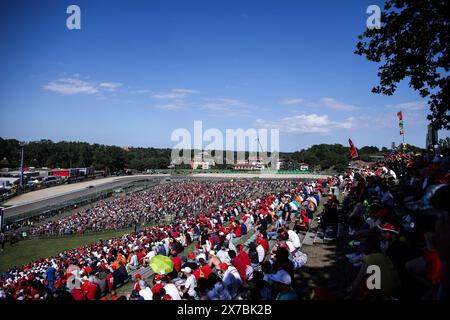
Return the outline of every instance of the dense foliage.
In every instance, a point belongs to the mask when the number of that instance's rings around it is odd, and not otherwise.
[[[65,168],[70,167],[87,167],[91,166],[99,170],[106,170],[115,171],[130,168],[139,170],[161,168],[167,168],[170,162],[170,149],[140,148],[130,148],[127,150],[121,147],[96,144],[91,144],[83,142],[69,142],[63,141],[55,143],[49,140],[41,140],[28,143],[25,147],[25,165],[36,167],[48,167],[52,168],[59,167]],[[1,165],[4,167],[16,167],[20,166],[20,141],[13,139],[4,139],[0,138],[0,153]]]
[[[349,147],[338,144],[321,144],[311,146],[310,148],[295,152],[291,154],[286,154],[285,156],[299,162],[304,162],[314,166],[314,168],[319,170],[330,169],[341,170],[347,166],[349,161]],[[383,155],[384,152],[388,152],[388,149],[384,148],[380,150],[378,147],[372,146],[365,146],[358,150],[359,155],[361,160],[368,161],[370,156],[378,156]]]
[[[373,89],[373,92],[391,95],[395,92],[399,83],[405,78],[409,78],[409,86],[418,91],[423,98],[427,98],[431,113],[427,117],[437,129],[450,129],[450,116],[449,112],[450,90],[450,1],[446,0],[386,0],[381,18],[381,28],[368,28],[359,38],[356,53],[365,57],[370,61],[380,63],[378,74],[381,83]]]
[[[53,142],[48,140],[28,142],[25,146],[25,165],[35,167],[63,168],[74,167],[87,167],[91,166],[98,170],[108,170],[112,172],[128,168],[142,171],[148,169],[165,169],[170,165],[171,149],[143,148],[135,148],[131,147],[126,149],[120,147],[85,143],[87,142]],[[280,153],[280,159],[309,163],[314,169],[322,170],[327,169],[341,170],[349,163],[349,148],[340,144],[322,144],[314,145],[307,149],[290,153]],[[20,166],[20,156],[21,142],[15,139],[0,139],[0,167],[16,168]],[[381,150],[374,146],[366,146],[358,149],[361,160],[367,161],[371,155],[381,155],[389,150],[385,148]],[[224,169],[229,166],[226,165],[215,167]]]

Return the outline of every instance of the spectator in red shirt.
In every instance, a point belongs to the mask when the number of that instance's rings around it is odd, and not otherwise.
[[[86,295],[88,284],[89,286],[89,282],[87,278],[88,277],[83,277],[82,281],[83,280],[81,287],[82,292],[83,290],[84,295]]]
[[[160,289],[164,288],[164,287],[161,283],[161,276],[159,274],[155,274],[154,276],[154,280],[153,281],[154,285],[152,289],[152,292],[154,295],[159,294]]]
[[[109,292],[110,290],[110,293],[113,288],[113,284],[114,280],[112,275],[109,269],[106,269],[105,272],[106,276],[105,276]]]
[[[201,278],[206,278],[207,280],[208,276],[212,273],[212,270],[208,263],[202,258],[200,258],[199,261],[201,267],[197,269],[193,272],[194,277],[195,275],[196,280],[198,280]]]
[[[235,222],[233,223],[235,226],[234,232],[236,236],[236,238],[240,238],[242,235],[242,230],[239,224]]]
[[[139,286],[139,281],[142,280],[142,276],[140,274],[136,274],[135,277],[136,282],[134,286],[134,290],[135,290],[139,292],[141,289],[140,284]]]
[[[82,301],[86,300],[86,298],[84,294],[79,285],[80,284],[76,284],[74,288],[71,290],[71,294],[73,298],[77,301]]]
[[[240,244],[236,247],[238,251],[239,252],[237,256],[238,258],[242,259],[246,266],[249,265],[251,265],[251,260],[248,255],[244,250],[244,249],[243,245]]]
[[[141,250],[143,251],[138,251],[137,253],[138,261],[139,265],[143,265],[143,259],[146,255],[146,254],[145,250]]]
[[[267,239],[264,238],[262,234],[258,234],[257,237],[256,243],[261,245],[264,249],[264,250],[267,254],[268,250],[268,244]]]
[[[174,265],[174,270],[176,270],[176,272],[180,272],[181,268],[182,262],[181,258],[178,256],[176,250],[173,250],[172,253],[173,256],[172,261]]]
[[[92,279],[89,279],[88,284],[86,288],[85,294],[87,300],[94,300],[98,298],[99,294],[99,288],[97,284],[92,281]]]
[[[240,257],[237,256],[235,251],[234,250],[230,250],[228,253],[231,259],[231,261],[233,265],[237,270],[243,282],[247,281],[246,280],[246,269],[247,265],[242,258],[242,256]]]
[[[121,297],[119,296],[118,296],[115,290],[112,290],[111,293],[111,300],[117,300]]]

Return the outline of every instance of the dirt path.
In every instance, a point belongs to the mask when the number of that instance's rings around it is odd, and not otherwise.
[[[333,296],[338,299],[344,297],[347,289],[349,287],[356,276],[358,269],[349,263],[345,257],[345,244],[340,243],[334,244],[316,244],[312,246],[304,246],[302,252],[306,253],[308,257],[308,261],[306,265],[299,270],[297,280],[304,296],[310,293],[310,288],[320,287],[328,289]]]

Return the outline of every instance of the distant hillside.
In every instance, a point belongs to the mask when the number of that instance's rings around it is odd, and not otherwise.
[[[167,168],[170,164],[171,149],[149,148],[126,148],[82,142],[70,142],[64,141],[55,143],[50,140],[41,140],[28,143],[25,147],[25,165],[36,167],[93,167],[100,170],[106,169],[112,171],[121,170],[125,168],[141,170],[150,169],[160,169]],[[321,144],[314,145],[309,148],[291,153],[280,153],[280,158],[293,161],[309,163],[313,168],[321,170],[331,169],[340,170],[346,166],[348,162],[349,147],[338,144]],[[0,139],[0,167],[20,167],[20,141],[13,139]],[[361,160],[367,160],[372,155],[381,155],[389,150],[385,148],[381,149],[371,146],[366,146],[358,149]]]

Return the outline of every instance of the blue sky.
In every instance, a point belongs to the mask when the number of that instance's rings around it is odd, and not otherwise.
[[[423,147],[425,143],[427,105],[417,94],[403,82],[394,96],[388,97],[371,93],[371,88],[377,84],[377,65],[354,53],[357,37],[364,30],[368,16],[366,7],[383,2],[373,0],[329,1],[207,0],[91,1],[35,1],[7,0],[0,2],[0,137],[27,140],[47,139],[84,141],[125,146],[173,147],[176,143],[170,140],[171,132],[179,127],[193,131],[194,120],[203,120],[203,129],[280,128],[280,150],[295,151],[319,143],[346,143],[351,137],[357,147],[365,145],[390,146],[392,141],[400,142],[396,112],[403,109],[407,142]],[[72,3],[81,7],[81,30],[68,30],[66,26],[66,9]],[[448,136],[448,132],[441,132],[440,136]]]

